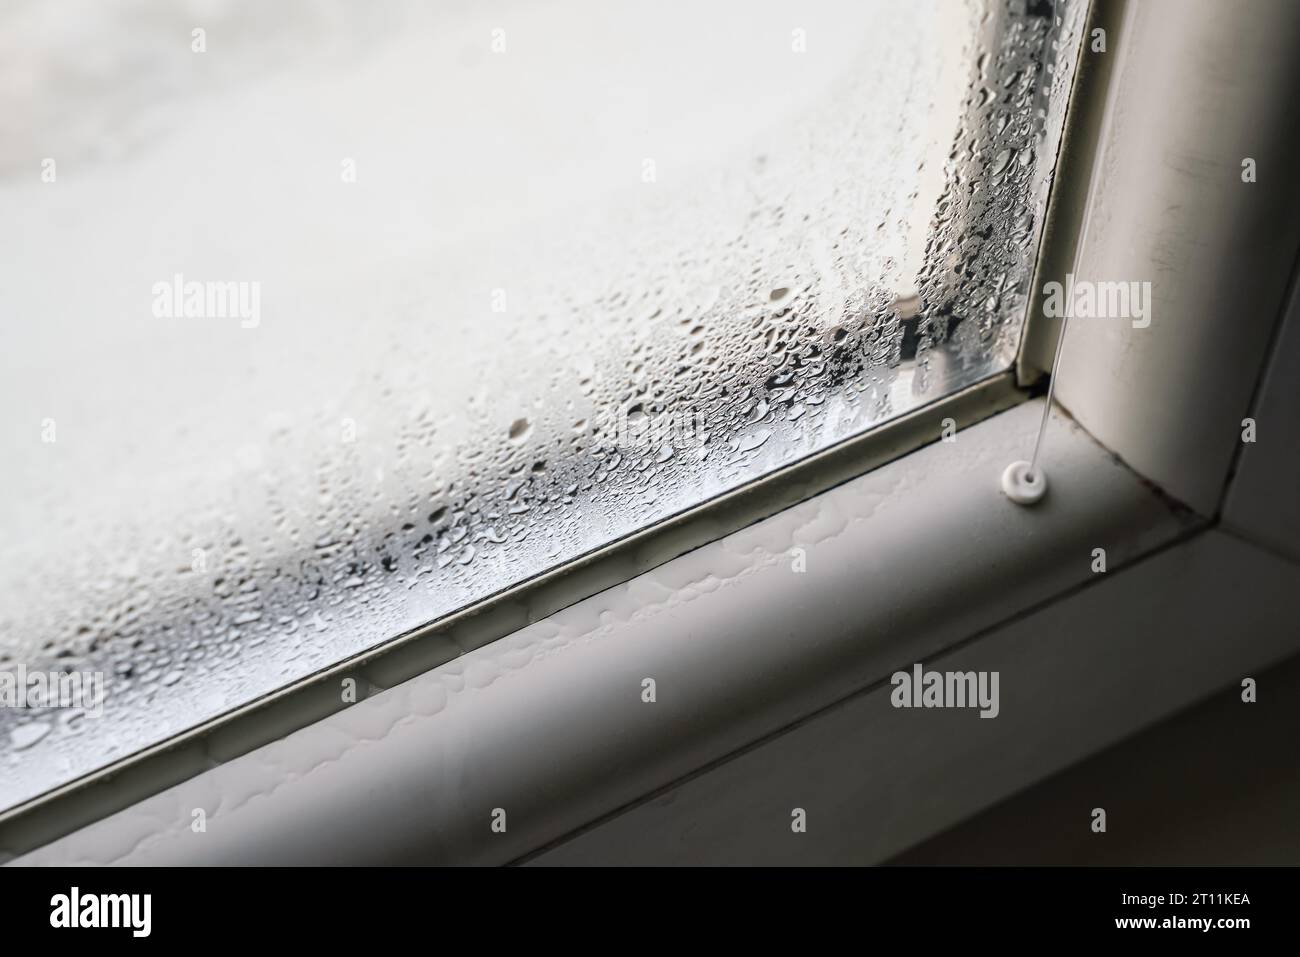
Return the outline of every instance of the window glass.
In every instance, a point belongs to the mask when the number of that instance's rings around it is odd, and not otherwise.
[[[1051,4],[974,0],[738,0],[620,5],[596,0],[537,2],[9,2],[0,13],[0,200],[11,228],[0,234],[0,528],[0,672],[102,674],[103,707],[0,707],[0,808],[12,806],[1009,367],[1018,343],[1068,82],[1070,24],[1054,24]]]

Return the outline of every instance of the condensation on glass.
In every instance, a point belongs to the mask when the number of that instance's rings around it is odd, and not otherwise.
[[[2,245],[0,670],[103,672],[103,715],[53,708],[0,708],[0,809],[33,797],[1008,367],[1018,342],[1082,13],[1077,3],[1054,19],[1050,3],[983,0],[609,4],[603,2],[402,4],[159,2],[11,4],[0,15],[0,203],[7,213]]]

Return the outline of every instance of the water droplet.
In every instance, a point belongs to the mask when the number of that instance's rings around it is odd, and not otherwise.
[[[43,739],[52,729],[52,725],[43,721],[34,721],[20,725],[12,730],[10,735],[12,747],[16,750],[24,750],[31,747]]]
[[[509,429],[508,436],[511,441],[517,444],[524,443],[532,431],[532,423],[526,418],[519,418],[512,423]]]

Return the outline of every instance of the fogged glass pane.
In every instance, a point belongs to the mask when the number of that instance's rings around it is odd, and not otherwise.
[[[1068,78],[1075,8],[1054,29],[1051,4],[985,0],[661,3],[119,1],[6,4],[0,14],[0,199],[9,228],[2,233],[0,673],[102,672],[103,708],[51,707],[57,700],[0,708],[0,807],[16,804],[1008,367],[1017,344]]]

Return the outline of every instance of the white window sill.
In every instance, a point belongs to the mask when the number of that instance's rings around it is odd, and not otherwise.
[[[930,660],[1061,594],[1094,581],[1091,550],[1107,547],[1109,574],[1195,528],[1193,516],[1163,500],[1067,419],[1049,425],[1045,462],[1053,489],[1034,510],[1014,506],[998,491],[1001,468],[1027,451],[1042,405],[1031,401],[964,430],[953,443],[936,443],[653,570],[159,794],[22,858],[21,863],[375,863],[382,862],[499,863],[520,859],[761,739],[885,681],[895,669]],[[898,794],[933,755],[911,767],[902,754],[879,787]],[[1031,675],[999,662],[1007,695]],[[1068,745],[1035,763],[1040,770],[1071,757]],[[507,833],[493,833],[490,815],[498,807],[507,811]],[[644,677],[656,679],[657,702],[640,700]],[[894,843],[924,837],[919,825],[894,832]],[[205,833],[190,830],[195,807],[208,815]],[[807,572],[793,571],[794,549],[802,549]],[[948,799],[942,824],[961,810]]]

